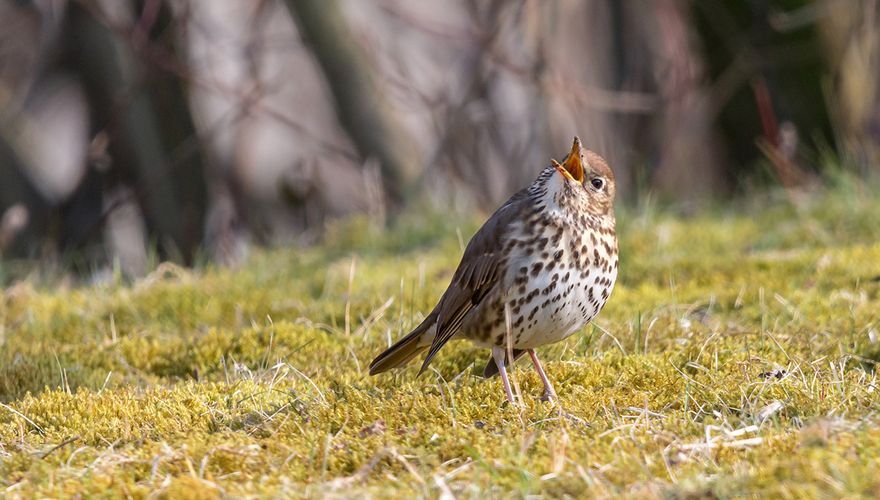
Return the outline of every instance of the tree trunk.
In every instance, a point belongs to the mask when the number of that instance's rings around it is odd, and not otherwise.
[[[853,0],[844,8],[827,8],[827,15],[821,16],[819,25],[827,59],[834,75],[834,81],[829,106],[835,120],[837,140],[842,153],[849,154],[863,174],[871,170],[880,174],[880,3],[876,0]]]
[[[335,101],[338,118],[360,152],[366,158],[374,157],[379,161],[384,188],[392,204],[401,204],[412,190],[413,185],[418,177],[420,158],[404,130],[399,125],[375,81],[368,57],[351,35],[351,31],[336,0],[285,0],[285,4],[296,22],[302,36],[309,44],[324,74]]]
[[[77,5],[72,3],[69,15],[69,62],[82,78],[92,113],[95,132],[106,131],[109,137],[110,170],[107,176],[108,190],[115,183],[121,182],[134,188],[149,232],[157,241],[162,256],[190,263],[202,241],[206,199],[202,159],[180,76],[172,73],[142,54],[136,56],[126,38],[112,32]],[[166,7],[162,8],[148,38],[154,33],[174,33],[174,29],[167,29],[171,19]],[[160,50],[151,52],[155,58],[174,55],[173,41],[148,39],[144,44],[152,44]]]
[[[0,226],[0,254],[10,254],[22,256],[31,256],[36,252],[46,235],[49,226],[50,208],[46,201],[24,174],[22,165],[12,146],[0,134],[0,218],[3,222]],[[25,218],[20,222],[13,224],[4,216],[8,210],[16,206],[20,207],[14,209]],[[22,207],[26,212],[21,212]]]

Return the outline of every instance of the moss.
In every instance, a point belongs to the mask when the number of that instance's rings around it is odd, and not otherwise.
[[[457,232],[473,232],[479,221],[412,213],[387,233],[362,220],[333,225],[322,245],[311,249],[258,251],[241,270],[182,270],[166,265],[140,283],[70,287],[21,282],[5,290],[0,310],[0,489],[19,496],[117,495],[210,498],[221,496],[438,495],[447,489],[457,495],[734,496],[878,496],[880,392],[876,372],[880,290],[880,201],[868,193],[836,190],[796,205],[766,201],[763,207],[684,218],[661,212],[620,214],[622,278],[597,326],[541,352],[561,398],[559,406],[539,401],[541,383],[524,361],[512,373],[524,396],[523,409],[504,405],[499,381],[478,378],[488,354],[463,343],[451,343],[421,379],[414,368],[373,378],[366,374],[370,359],[420,320],[443,291],[461,252]]]

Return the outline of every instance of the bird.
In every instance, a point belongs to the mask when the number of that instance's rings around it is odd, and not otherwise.
[[[536,348],[561,341],[582,329],[598,314],[610,297],[617,278],[619,263],[614,210],[616,187],[613,171],[600,155],[583,147],[576,135],[570,151],[561,164],[552,159],[530,185],[516,193],[496,211],[471,238],[448,287],[434,308],[417,327],[375,358],[370,365],[369,374],[374,375],[408,364],[414,357],[427,350],[419,375],[425,371],[440,349],[450,340],[465,339],[492,351],[482,375],[487,378],[500,373],[507,401],[515,404],[506,368],[527,352],[544,386],[543,399],[557,399],[557,395],[535,352]]]

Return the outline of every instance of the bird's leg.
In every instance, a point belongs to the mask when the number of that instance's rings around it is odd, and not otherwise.
[[[514,405],[514,399],[505,366],[505,358],[506,354],[504,348],[497,346],[492,346],[492,356],[498,368],[509,404]]]
[[[557,399],[557,396],[534,350],[535,349],[527,349],[536,370],[538,373],[544,386],[544,393],[541,400],[553,400]]]

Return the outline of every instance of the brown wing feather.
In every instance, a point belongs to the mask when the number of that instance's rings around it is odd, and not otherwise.
[[[453,277],[451,283],[434,310],[437,314],[437,330],[428,353],[419,373],[423,373],[436,354],[458,331],[469,312],[492,290],[502,277],[505,271],[500,267],[501,249],[508,224],[522,216],[524,206],[528,201],[526,189],[516,194],[504,205],[495,212],[472,238],[466,248],[460,264]]]

